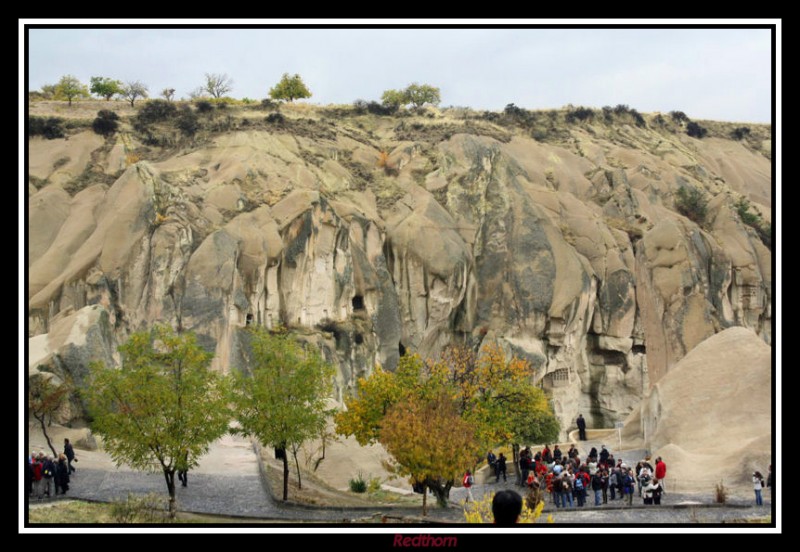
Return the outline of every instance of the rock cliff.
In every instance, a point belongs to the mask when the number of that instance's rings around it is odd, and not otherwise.
[[[772,220],[769,128],[754,127],[747,141],[729,139],[729,125],[709,122],[710,136],[699,141],[660,116],[649,116],[643,127],[622,119],[569,120],[569,109],[535,115],[548,124],[545,134],[501,115],[448,110],[391,117],[355,113],[347,108],[286,107],[280,119],[249,108],[208,115],[198,136],[186,139],[166,123],[151,129],[150,139],[126,124],[106,140],[85,129],[58,140],[29,139],[28,309],[30,346],[52,337],[69,316],[102,318],[102,340],[92,350],[111,363],[115,346],[131,332],[161,320],[198,334],[203,345],[216,353],[214,368],[228,372],[240,359],[240,330],[248,324],[288,325],[318,344],[338,367],[337,400],[377,363],[391,370],[409,349],[432,357],[448,344],[497,340],[507,351],[531,360],[541,385],[549,391],[566,430],[579,411],[589,415],[589,426],[606,426],[629,415],[647,391],[701,341],[733,325],[747,328],[771,345],[771,251],[739,215],[734,202],[744,196],[767,221]],[[701,225],[677,212],[676,195],[680,187],[699,190],[709,203]],[[160,146],[152,146],[152,133],[161,133]],[[63,351],[51,342],[48,355]]]

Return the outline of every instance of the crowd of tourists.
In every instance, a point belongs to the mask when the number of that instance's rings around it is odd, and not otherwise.
[[[32,453],[24,459],[24,468],[26,489],[29,497],[38,500],[46,498],[55,497],[60,494],[65,495],[69,489],[70,475],[77,470],[72,464],[78,462],[69,439],[64,439],[64,451],[56,456],[50,456],[42,452]]]
[[[659,505],[665,491],[666,463],[659,457],[651,463],[650,457],[640,460],[635,466],[628,465],[621,458],[616,460],[604,444],[599,452],[593,447],[584,461],[573,444],[565,453],[557,445],[551,450],[548,444],[540,451],[535,452],[528,447],[522,450],[519,455],[520,486],[527,487],[532,494],[549,494],[551,502],[558,508],[584,507],[591,499],[597,507],[616,500],[632,506],[635,494],[646,505]],[[487,461],[498,483],[501,476],[507,481],[507,460],[501,452],[499,457],[489,450]]]

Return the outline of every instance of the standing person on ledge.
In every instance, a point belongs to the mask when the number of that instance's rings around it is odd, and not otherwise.
[[[579,440],[583,440],[583,441],[587,440],[586,433],[586,424],[585,420],[580,413],[576,421],[579,432]]]

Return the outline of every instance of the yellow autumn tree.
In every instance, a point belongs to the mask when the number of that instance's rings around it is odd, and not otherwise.
[[[359,378],[356,396],[344,399],[346,408],[335,416],[336,432],[346,436],[353,435],[361,445],[380,442],[389,449],[386,440],[397,415],[389,416],[395,407],[408,410],[448,398],[457,415],[459,423],[465,423],[477,452],[451,459],[453,466],[451,472],[456,474],[467,468],[474,468],[486,448],[511,443],[516,453],[520,442],[540,442],[556,439],[559,427],[546,396],[533,382],[533,370],[528,362],[517,358],[507,360],[501,348],[493,344],[484,347],[479,355],[465,348],[450,348],[436,361],[425,361],[417,355],[403,355],[395,372],[388,372],[377,368],[369,378]],[[451,479],[428,479],[428,485],[440,505],[446,506],[450,489],[456,480],[454,475]],[[448,431],[451,425],[439,422],[429,429],[434,435]],[[401,465],[406,461],[395,456],[395,461]]]
[[[474,458],[482,453],[472,428],[460,415],[452,397],[444,392],[432,398],[410,396],[404,401],[396,404],[389,409],[383,421],[379,439],[395,461],[388,466],[397,474],[410,476],[411,483],[421,485],[423,497],[423,515],[427,514],[427,488],[448,490],[456,479],[474,464]],[[438,499],[441,494],[434,491]]]

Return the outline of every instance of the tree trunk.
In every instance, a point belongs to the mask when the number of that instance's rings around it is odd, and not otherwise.
[[[425,484],[430,488],[436,498],[438,507],[447,508],[449,501],[449,493],[454,481],[449,479],[443,486],[440,481],[436,480],[427,479]]]
[[[284,446],[283,465],[283,499],[285,502],[288,498],[288,480],[289,476],[288,457],[286,454],[285,447]]]
[[[57,458],[58,455],[56,451],[46,430],[46,413],[40,417],[34,413],[34,417],[40,423],[42,430],[44,436],[49,447],[52,452],[54,457]]]
[[[428,489],[426,483],[423,482],[422,488],[423,492],[423,498],[422,515],[425,516],[427,515],[427,493]]]
[[[301,474],[300,470],[299,463],[297,456],[298,447],[297,447],[293,445],[292,448],[292,452],[294,460],[296,465],[296,469],[298,481],[298,489],[302,489]]]
[[[174,480],[175,469],[166,469],[166,467],[163,471],[168,489],[169,497],[169,514],[171,519],[175,519],[177,512],[176,496],[175,495],[176,492]]]

